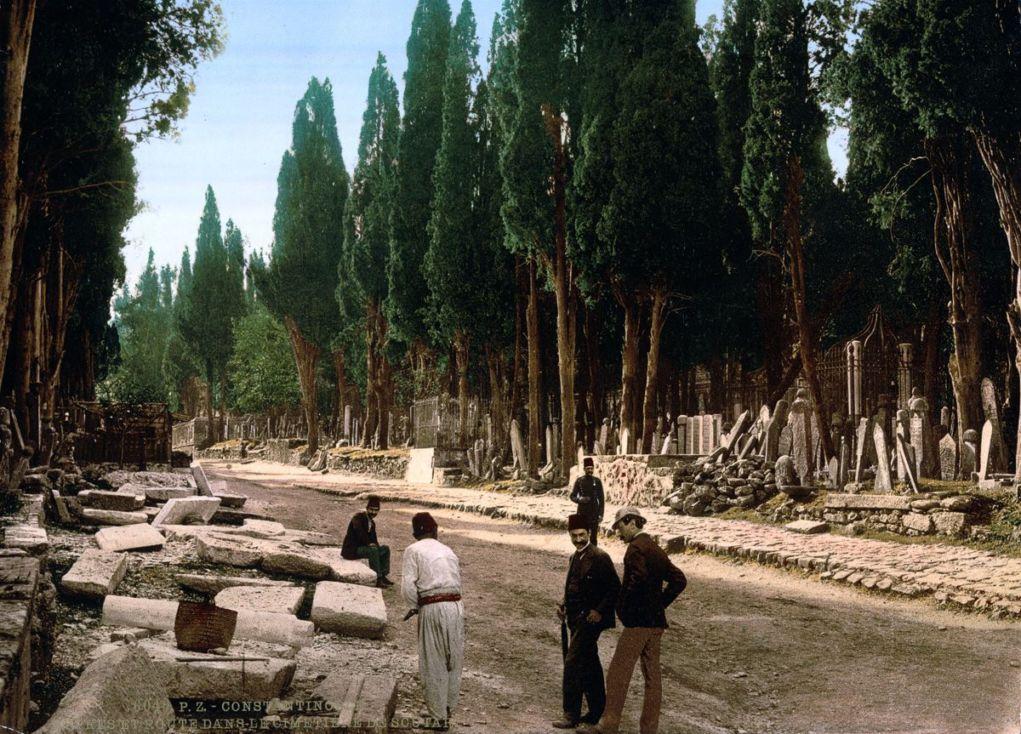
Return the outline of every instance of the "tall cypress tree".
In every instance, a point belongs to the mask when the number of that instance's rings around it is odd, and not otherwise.
[[[180,326],[184,318],[184,311],[190,295],[192,280],[192,272],[190,250],[185,246],[177,273],[177,279],[167,351],[163,363],[163,372],[166,382],[176,394],[177,408],[192,416],[197,415],[200,400],[196,383],[201,371],[201,365],[197,362],[194,352],[181,334]]]
[[[428,226],[431,206],[433,169],[441,142],[444,76],[449,42],[451,13],[447,0],[419,0],[407,46],[408,67],[405,76],[402,123],[391,225],[391,255],[387,269],[390,287],[385,306],[385,312],[392,337],[411,348],[421,366],[427,335],[425,319],[428,291],[422,272],[422,263],[429,244]]]
[[[318,451],[319,425],[316,382],[318,361],[322,351],[329,347],[341,327],[334,297],[338,282],[338,268],[343,246],[343,213],[348,194],[349,178],[344,166],[336,125],[331,85],[328,79],[321,83],[313,76],[305,94],[296,106],[292,130],[292,147],[284,154],[278,178],[278,190],[274,220],[274,240],[270,260],[263,268],[253,261],[252,272],[260,295],[271,312],[283,321],[290,338],[298,371],[308,432],[308,452]]]
[[[389,366],[384,350],[388,329],[382,306],[388,294],[387,264],[389,259],[389,229],[394,191],[394,173],[399,133],[399,116],[396,84],[388,71],[384,55],[380,52],[369,79],[368,95],[359,142],[359,156],[344,217],[344,255],[339,267],[337,298],[348,325],[364,323],[366,362],[366,410],[363,443],[369,446],[378,430],[380,448],[387,448],[389,401]]]

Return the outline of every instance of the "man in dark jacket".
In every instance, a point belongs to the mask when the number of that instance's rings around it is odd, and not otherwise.
[[[645,684],[644,697],[639,730],[642,734],[657,734],[662,695],[661,684],[660,649],[663,630],[667,627],[665,610],[686,587],[686,579],[682,571],[673,564],[662,549],[643,530],[646,520],[636,507],[624,507],[617,512],[613,526],[628,545],[624,560],[624,574],[616,610],[624,629],[620,637],[608,670],[606,681],[607,701],[605,710],[597,725],[579,727],[580,734],[617,734],[629,684],[636,662],[641,659]]]
[[[615,626],[614,607],[620,586],[620,582],[612,561],[606,552],[590,544],[588,521],[578,513],[568,517],[568,527],[572,543],[577,549],[571,558],[566,581],[563,601],[557,611],[561,621],[566,623],[570,631],[570,642],[565,655],[562,686],[563,719],[552,724],[555,728],[572,729],[582,722],[593,723],[598,721],[604,710],[606,700],[603,674],[598,652],[598,639],[602,631]],[[582,718],[581,712],[583,695],[588,703],[588,713]]]
[[[583,461],[584,475],[576,479],[569,499],[578,505],[577,514],[584,518],[589,532],[589,540],[593,545],[597,545],[597,540],[599,525],[603,517],[605,506],[604,491],[600,479],[594,476],[594,465],[591,457],[585,457]]]
[[[371,494],[367,499],[366,511],[355,514],[350,521],[343,542],[341,554],[343,558],[350,560],[367,559],[371,568],[377,575],[377,586],[384,588],[394,585],[388,578],[390,567],[390,548],[385,545],[379,546],[374,519],[380,510],[380,498]]]

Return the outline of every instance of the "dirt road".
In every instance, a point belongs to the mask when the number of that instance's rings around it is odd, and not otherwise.
[[[990,734],[1020,732],[1021,625],[938,611],[921,604],[873,597],[774,569],[724,562],[704,556],[682,555],[675,559],[689,577],[689,588],[668,612],[671,628],[663,639],[664,705],[660,732],[836,733],[931,732]],[[553,732],[548,722],[558,717],[561,662],[555,606],[561,594],[570,546],[566,534],[463,513],[433,510],[440,524],[440,537],[461,557],[468,625],[468,641],[461,701],[453,732]],[[293,527],[341,535],[349,517],[362,502],[292,486],[284,476],[254,483],[236,478],[223,464],[211,463],[206,470],[251,497],[249,505]],[[405,610],[393,588],[385,592],[391,624],[389,643],[401,654],[399,717],[416,717],[424,708],[414,673],[414,624],[399,621]],[[402,549],[411,542],[410,516],[421,508],[386,503],[378,519],[380,538],[394,549],[394,578],[398,581]],[[640,672],[635,673],[621,731],[636,731],[642,688]],[[618,635],[612,630],[600,642],[604,664],[608,663]],[[603,543],[619,565],[624,546],[613,540]],[[352,478],[352,487],[371,489],[371,481]]]

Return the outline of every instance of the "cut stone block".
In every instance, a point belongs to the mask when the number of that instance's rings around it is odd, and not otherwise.
[[[793,532],[804,534],[813,534],[826,532],[828,528],[828,523],[810,520],[799,520],[788,523],[784,526],[786,530]]]
[[[177,574],[175,577],[179,585],[184,588],[208,594],[215,595],[227,588],[243,586],[258,587],[290,587],[294,585],[284,581],[252,577],[230,576],[220,576],[193,574]]]
[[[122,494],[143,495],[148,503],[165,502],[171,499],[187,497],[195,495],[195,491],[189,487],[168,487],[148,486],[136,484],[127,484],[120,487],[117,492]]]
[[[396,709],[397,693],[395,678],[385,675],[364,675],[352,674],[345,671],[336,671],[329,675],[312,690],[312,698],[326,702],[330,711],[330,720],[326,732],[364,732],[381,733],[389,731],[389,723]],[[322,731],[321,724],[325,723],[321,719],[310,723],[307,728]]]
[[[931,532],[933,527],[932,518],[928,515],[915,512],[910,512],[902,518],[902,523],[905,528],[925,534]]]
[[[318,580],[333,578],[333,569],[331,564],[313,551],[303,553],[298,550],[276,550],[268,549],[262,559],[260,566],[266,572]]]
[[[259,538],[271,538],[284,535],[287,532],[285,526],[281,523],[274,521],[250,519],[246,519],[243,523],[241,529],[235,532],[239,534]]]
[[[86,490],[78,493],[77,498],[84,506],[97,509],[127,512],[140,511],[144,505],[144,495],[134,495],[127,493],[97,490]]]
[[[196,535],[196,548],[199,558],[209,563],[228,565],[239,567],[257,567],[262,560],[264,551],[254,542],[244,538],[227,538],[217,535],[209,535],[204,537]]]
[[[30,554],[45,553],[48,549],[48,536],[45,529],[32,525],[23,524],[6,527],[4,537],[4,547],[10,549],[20,549]]]
[[[375,572],[369,567],[366,560],[349,560],[341,557],[339,551],[331,554],[328,558],[332,574],[331,578],[335,581],[368,586],[375,586],[377,579]]]
[[[143,512],[124,512],[112,510],[107,510],[88,508],[82,509],[82,520],[83,524],[123,526],[148,523],[148,516]]]
[[[961,512],[933,512],[931,516],[937,533],[950,536],[959,536],[963,533],[968,524],[968,514]]]
[[[113,593],[128,569],[129,559],[126,554],[88,548],[61,579],[61,588],[70,595],[94,598],[101,598]]]
[[[829,493],[826,498],[825,505],[826,509],[864,509],[909,510],[911,498],[905,496],[873,494],[841,494]]]
[[[215,598],[215,604],[220,607],[237,610],[246,609],[264,612],[270,612],[295,615],[301,604],[305,591],[303,587],[289,586],[264,587],[252,586],[239,586],[227,588],[219,592]]]
[[[326,581],[317,584],[310,617],[318,629],[356,637],[377,638],[381,637],[385,629],[387,620],[386,609],[381,590],[358,585],[338,582]]]
[[[150,734],[167,731],[175,721],[174,711],[169,701],[170,694],[165,685],[165,679],[157,665],[146,651],[134,645],[113,650],[87,666],[72,689],[61,701],[57,710],[47,723],[35,734],[78,734],[89,729],[90,722],[94,727],[108,721],[121,734]]]
[[[191,464],[191,474],[197,486],[198,494],[202,496],[212,496],[212,492],[209,481],[203,468],[199,463],[196,462]]]
[[[314,633],[314,626],[312,622],[298,619],[292,615],[241,609],[238,613],[234,636],[234,640],[254,640],[295,647],[302,647],[311,643]],[[132,627],[169,631],[174,629],[179,602],[171,600],[147,599],[111,595],[106,597],[103,605],[102,624],[111,626]]]
[[[180,651],[172,640],[146,639],[136,644],[149,655],[165,680],[166,695],[171,698],[246,700],[267,700],[280,697],[290,684],[296,669],[296,661],[271,657],[264,660],[239,661],[225,660],[214,654]],[[249,657],[268,657],[257,650],[245,652]]]
[[[152,521],[153,526],[157,527],[167,524],[207,524],[220,505],[220,499],[213,497],[195,497],[169,499],[160,512]]]
[[[134,472],[121,470],[117,470],[104,475],[100,480],[104,484],[114,487],[120,487],[126,484],[132,484],[146,486],[183,487],[187,486],[187,475],[175,472],[141,471]]]
[[[164,536],[158,531],[147,523],[140,523],[126,526],[102,528],[95,535],[95,539],[100,549],[110,551],[157,549],[162,548],[165,542]]]

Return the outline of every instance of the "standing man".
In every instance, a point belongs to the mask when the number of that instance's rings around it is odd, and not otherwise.
[[[461,581],[458,558],[451,549],[437,540],[438,525],[428,511],[415,514],[412,520],[413,535],[417,541],[404,550],[401,586],[402,597],[412,608],[411,613],[418,612],[418,637],[419,671],[430,716],[428,728],[446,731],[458,700],[464,647],[464,612],[461,600]]]
[[[374,520],[380,509],[380,499],[374,495],[368,495],[365,512],[356,513],[350,520],[343,542],[341,556],[348,560],[367,559],[371,568],[377,575],[377,586],[381,588],[392,587],[393,583],[388,577],[390,569],[390,550],[388,546],[379,545]]]
[[[585,457],[583,461],[584,475],[577,478],[572,489],[570,500],[578,505],[577,512],[584,519],[589,532],[589,541],[596,546],[599,525],[603,517],[605,506],[604,491],[600,479],[594,476],[594,466],[592,457]]]
[[[605,710],[597,725],[578,727],[579,734],[617,734],[628,688],[636,662],[640,659],[645,682],[644,697],[639,730],[642,734],[657,734],[662,695],[661,684],[660,649],[663,631],[667,626],[665,610],[686,587],[686,579],[682,571],[673,565],[663,550],[643,530],[646,520],[636,507],[622,507],[616,514],[613,526],[628,545],[624,560],[624,574],[617,605],[617,612],[624,629],[619,639],[607,673],[607,702]]]
[[[563,601],[557,611],[561,621],[566,623],[570,631],[570,642],[565,655],[562,686],[563,719],[552,724],[557,729],[574,729],[581,723],[597,723],[605,709],[606,698],[603,675],[597,644],[601,631],[616,626],[614,609],[620,586],[618,575],[608,554],[590,543],[587,521],[578,513],[568,517],[568,528],[572,544],[577,549],[571,558],[566,581]],[[582,718],[581,712],[583,695],[588,701],[588,713]]]

